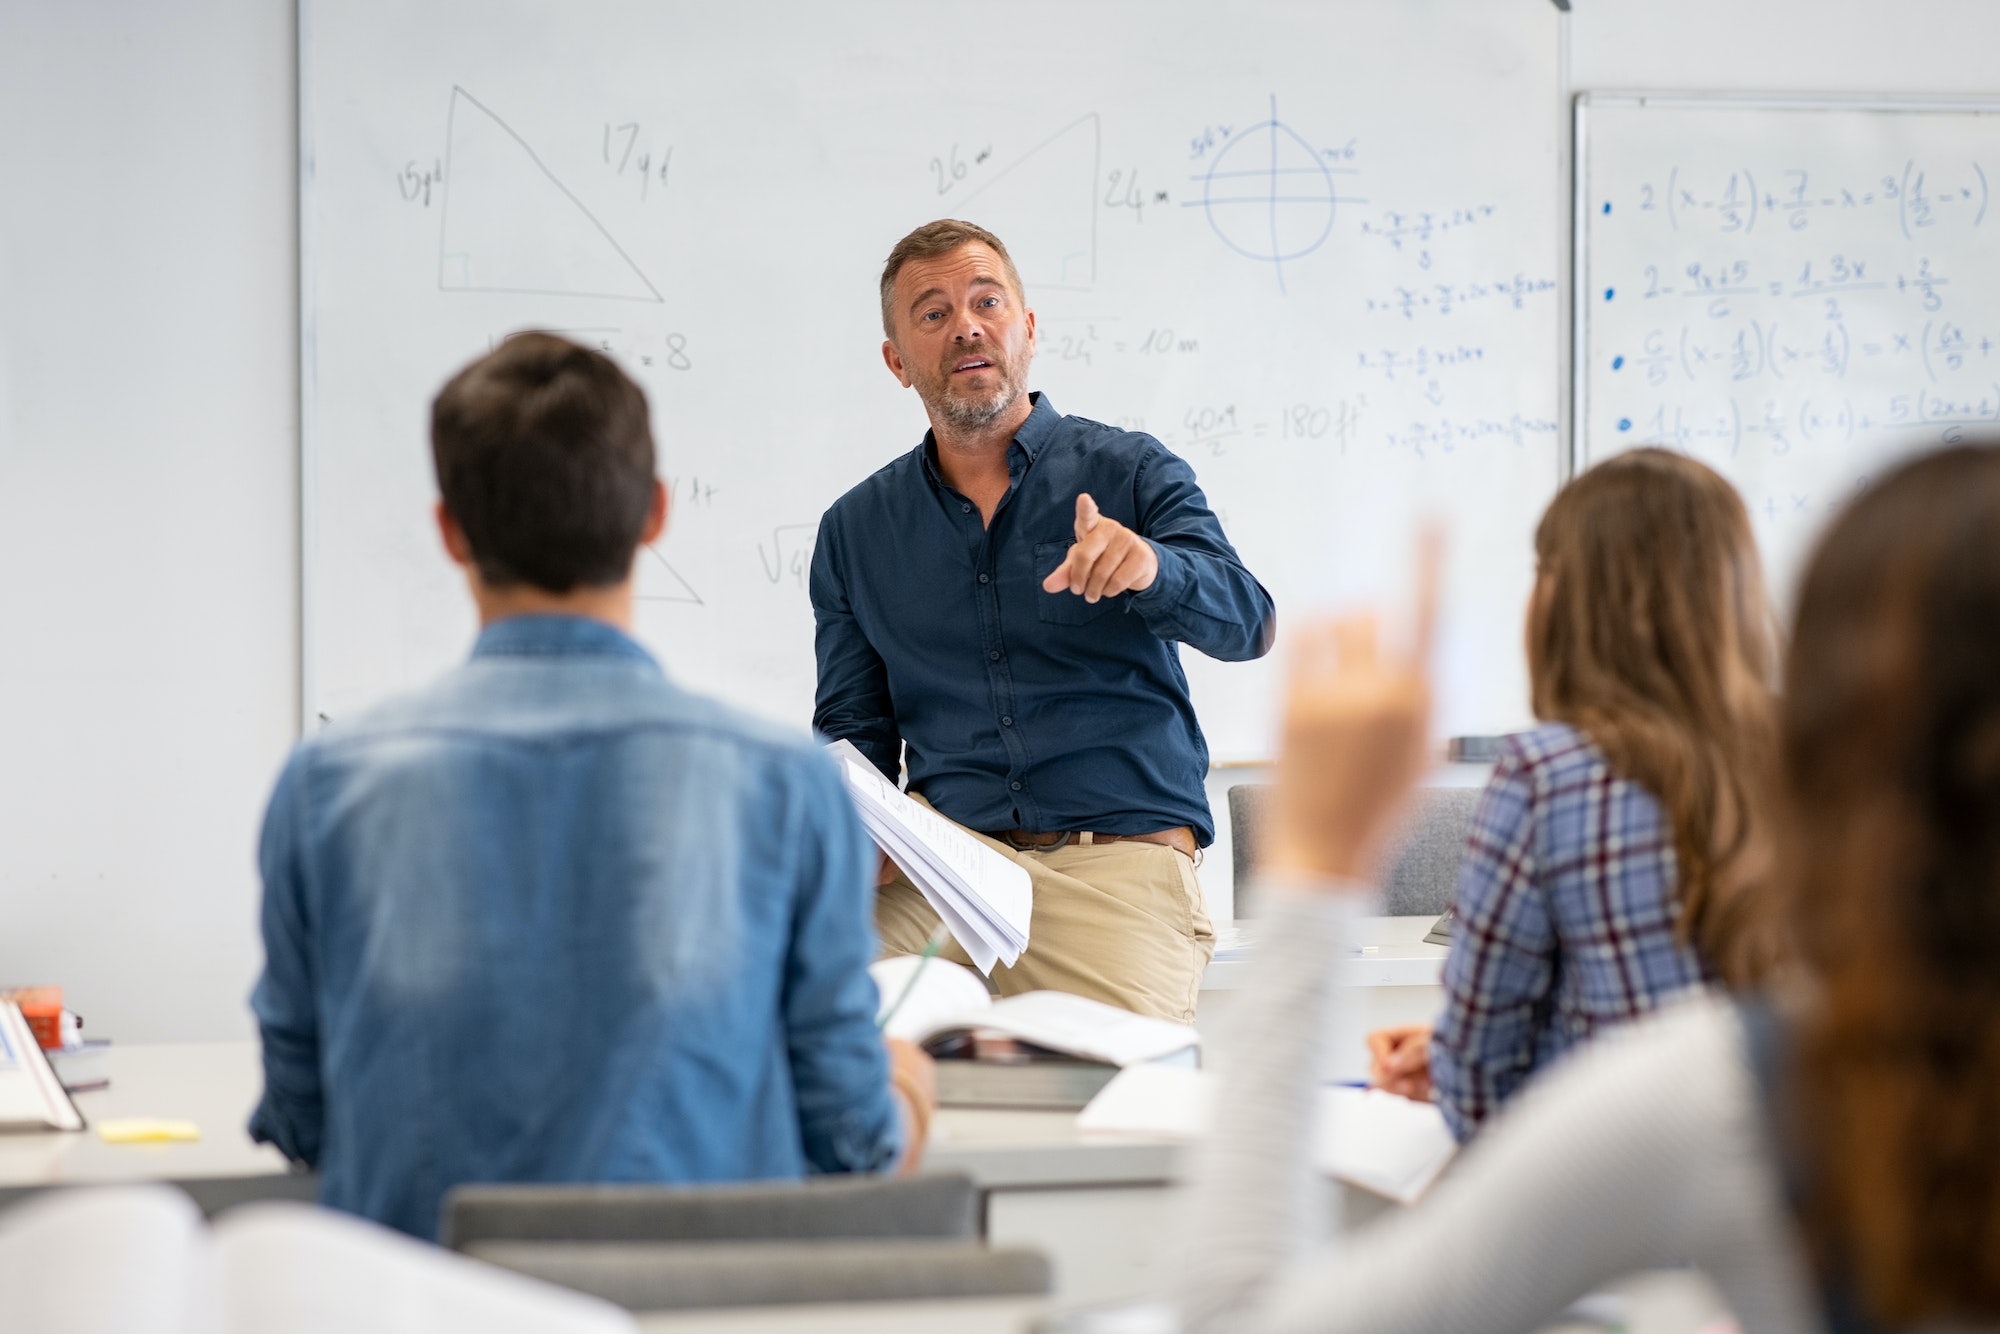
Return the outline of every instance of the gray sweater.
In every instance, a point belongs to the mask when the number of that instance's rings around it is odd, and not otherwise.
[[[1692,1263],[1717,1285],[1748,1334],[1803,1334],[1822,1325],[1801,1242],[1785,1206],[1740,1025],[1726,1000],[1698,997],[1598,1040],[1522,1092],[1458,1159],[1422,1204],[1330,1241],[1317,1239],[1326,1194],[1311,1163],[1310,1138],[1316,1079],[1333,1007],[1350,1003],[1332,968],[1366,890],[1276,886],[1262,895],[1271,911],[1257,923],[1258,983],[1239,999],[1237,1057],[1226,1069],[1214,1137],[1199,1151],[1192,1205],[1195,1237],[1179,1272],[1188,1334],[1261,1334],[1350,1331],[1372,1334],[1531,1331],[1591,1290],[1630,1271]]]

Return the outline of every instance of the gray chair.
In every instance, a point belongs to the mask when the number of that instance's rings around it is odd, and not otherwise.
[[[1422,787],[1415,792],[1406,824],[1390,855],[1384,886],[1385,910],[1390,915],[1439,915],[1452,906],[1459,866],[1482,789],[1469,787]],[[1273,792],[1272,786],[1244,784],[1228,789],[1237,918],[1254,916],[1256,904],[1248,893]]]
[[[960,1174],[899,1179],[849,1178],[704,1187],[528,1185],[473,1185],[454,1188],[445,1201],[441,1232],[445,1244],[476,1258],[643,1311],[820,1302],[907,1300],[1046,1294],[1051,1289],[1050,1265],[1038,1251],[989,1249],[981,1243],[981,1196],[973,1180]]]

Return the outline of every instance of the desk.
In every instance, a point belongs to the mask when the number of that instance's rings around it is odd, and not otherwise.
[[[213,1184],[213,1196],[191,1191],[211,1211],[237,1198],[305,1196],[309,1178],[292,1177],[285,1160],[273,1147],[251,1143],[245,1125],[261,1090],[261,1070],[256,1043],[114,1045],[108,1053],[110,1087],[74,1095],[78,1107],[92,1124],[104,1119],[137,1116],[187,1119],[201,1127],[203,1139],[189,1144],[109,1145],[94,1133],[0,1135],[0,1204],[45,1185],[159,1180]]]
[[[1177,1144],[1138,1136],[1086,1136],[1075,1130],[1073,1114],[947,1108],[939,1111],[927,1166],[934,1171],[965,1171],[988,1190],[988,1227],[996,1243],[1039,1247],[1056,1263],[1060,1294],[1082,1300],[1130,1294],[1151,1263],[1153,1245],[1164,1233],[1163,1201],[1178,1158]],[[108,1117],[155,1116],[193,1120],[204,1134],[197,1144],[105,1145],[94,1132],[0,1136],[0,1207],[47,1185],[165,1180],[181,1185],[209,1213],[252,1198],[312,1199],[314,1177],[292,1173],[275,1149],[250,1142],[245,1125],[262,1087],[257,1044],[241,1043],[113,1046],[109,1054],[110,1088],[76,1095],[78,1106],[93,1123]]]
[[[1172,1202],[1183,1146],[1154,1137],[1079,1133],[1070,1113],[947,1108],[939,1111],[925,1165],[932,1171],[965,1171],[987,1192],[987,1232],[996,1245],[1029,1245],[1047,1253],[1055,1267],[1057,1295],[1068,1301],[1110,1300],[1143,1291],[1174,1220]],[[262,1088],[257,1045],[242,1043],[115,1046],[109,1051],[110,1088],[77,1095],[78,1106],[92,1122],[111,1117],[148,1116],[193,1120],[203,1131],[201,1142],[182,1145],[105,1145],[93,1132],[0,1137],[0,1206],[36,1188],[63,1183],[168,1180],[181,1184],[208,1213],[251,1198],[311,1198],[313,1178],[292,1173],[275,1149],[250,1143],[244,1126]],[[1330,1078],[1357,1078],[1366,1073],[1362,1037],[1368,1027],[1430,1019],[1439,1007],[1437,980],[1446,950],[1421,941],[1434,919],[1427,917],[1368,918],[1360,939],[1365,953],[1340,965],[1344,982],[1364,990],[1349,1031],[1337,1037]],[[1246,982],[1249,965],[1240,940],[1213,964],[1201,1004],[1204,1032],[1226,1036],[1229,995]],[[1350,1219],[1382,1208],[1370,1197],[1347,1192]]]
[[[1056,1305],[1121,1298],[1149,1289],[1159,1249],[1176,1221],[1172,1200],[1184,1146],[1144,1136],[1084,1134],[1068,1113],[949,1108],[939,1111],[928,1168],[966,1172],[988,1190],[988,1232],[995,1244],[1035,1246],[1050,1256],[1057,1276],[1056,1300],[1008,1299],[648,1314],[639,1320],[646,1334],[745,1334],[749,1331],[903,1334],[946,1328],[977,1334],[1018,1334],[1035,1314]],[[44,1185],[159,1180],[178,1181],[210,1210],[251,1198],[310,1198],[313,1177],[290,1174],[280,1154],[249,1141],[244,1125],[262,1084],[256,1044],[241,1043],[114,1046],[110,1054],[111,1088],[76,1095],[88,1118],[140,1115],[185,1118],[200,1124],[204,1139],[191,1145],[107,1146],[92,1133],[0,1136],[0,1207]],[[1711,1289],[1691,1275],[1653,1275],[1618,1285],[1630,1298],[1627,1328],[1634,1334],[1686,1334],[1705,1325],[1717,1307]],[[1347,1219],[1389,1207],[1350,1190]]]

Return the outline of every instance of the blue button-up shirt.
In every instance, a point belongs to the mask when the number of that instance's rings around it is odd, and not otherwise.
[[[1177,640],[1225,661],[1252,659],[1268,650],[1275,622],[1271,597],[1243,566],[1184,461],[1151,437],[1060,413],[1039,393],[1007,452],[1011,484],[986,526],[976,506],[942,480],[933,435],[846,493],[822,518],[811,573],[818,667],[815,726],[831,737],[849,739],[894,779],[905,742],[911,787],[949,817],[973,829],[1090,830],[1124,835],[1188,824],[1204,846],[1214,837],[1204,786],[1208,755],[1178,657]],[[1073,545],[1076,496],[1088,492],[1102,512],[1146,538],[1159,556],[1159,575],[1148,589],[1090,603],[1072,592],[1047,593],[1040,587]]]
[[[471,661],[426,689],[330,727],[296,749],[271,799],[262,837],[264,971],[252,998],[263,1041],[265,1088],[251,1134],[320,1170],[323,1201],[425,1238],[435,1235],[442,1193],[458,1182],[694,1182],[882,1169],[898,1155],[902,1135],[875,1026],[869,847],[835,772],[808,740],[753,722],[673,686],[643,649],[608,624],[545,615],[499,621],[482,633]]]

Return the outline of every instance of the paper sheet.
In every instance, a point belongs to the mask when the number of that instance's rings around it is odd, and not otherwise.
[[[990,973],[996,963],[1014,964],[1027,946],[1033,896],[1027,872],[931,809],[900,792],[850,743],[843,740],[828,746],[842,772],[843,782],[871,838],[902,870],[937,913],[981,972]]]
[[[1314,1164],[1325,1174],[1407,1205],[1420,1199],[1455,1154],[1457,1146],[1436,1107],[1373,1089],[1326,1087],[1319,1091],[1314,1143]],[[1078,1116],[1079,1129],[1194,1138],[1206,1133],[1212,1114],[1214,1077],[1202,1071],[1137,1064],[1121,1071]]]

